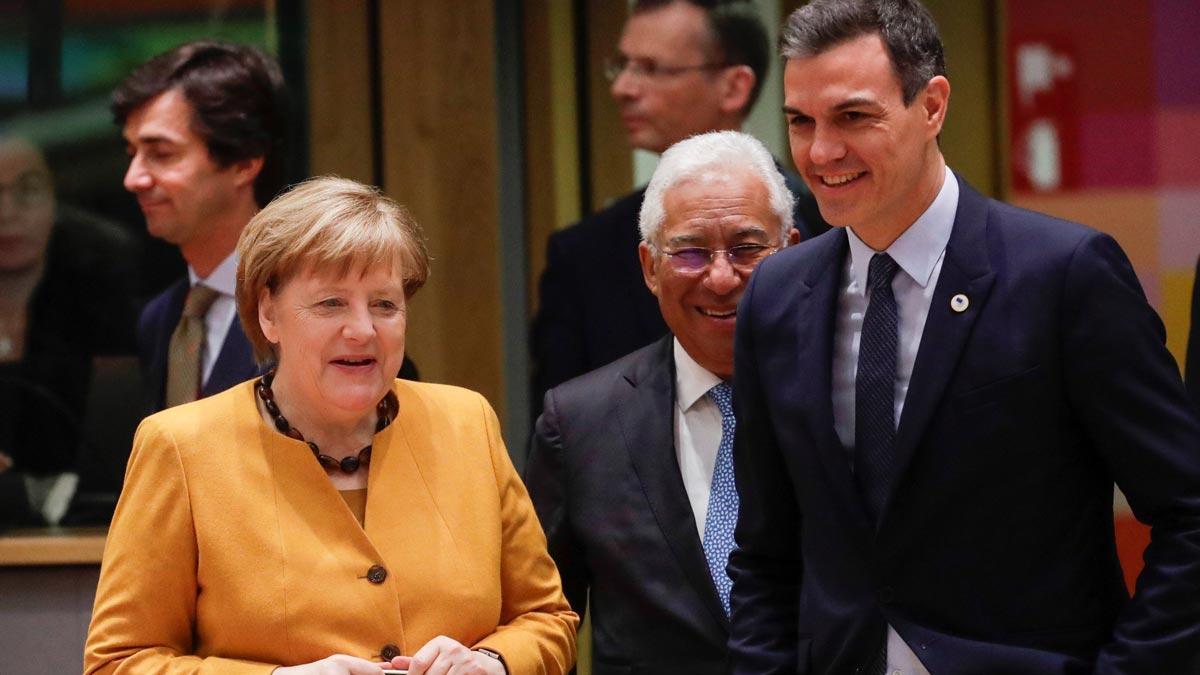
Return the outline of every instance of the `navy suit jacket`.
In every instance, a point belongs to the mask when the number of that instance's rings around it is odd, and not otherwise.
[[[593,672],[597,675],[642,673],[660,675],[726,675],[727,671],[727,620],[709,574],[695,520],[676,459],[674,436],[674,370],[671,335],[667,336],[611,364],[548,391],[544,411],[537,424],[525,479],[572,607],[582,615],[590,595],[593,627]]]
[[[181,317],[190,282],[184,277],[153,298],[142,311],[138,324],[138,339],[139,355],[143,377],[144,406],[148,414],[164,409],[167,366],[170,339]],[[218,393],[236,384],[259,375],[262,371],[255,361],[252,347],[235,315],[211,372],[201,391],[203,397]]]
[[[1200,260],[1198,260],[1192,298],[1191,311],[1191,320],[1187,347],[1185,381],[1189,392],[1198,411],[1200,408]]]
[[[547,389],[592,370],[646,345],[668,333],[656,300],[645,284],[638,254],[639,235],[638,220],[645,191],[644,187],[617,200],[609,206],[548,238],[546,266],[539,284],[539,309],[532,326],[531,347],[534,367],[532,399],[535,417]],[[804,240],[829,230],[810,192],[794,174],[784,171],[785,183],[796,198],[794,221]]]
[[[644,188],[621,198],[606,208],[565,229],[551,234],[547,244],[546,266],[539,283],[539,308],[531,329],[531,347],[534,367],[532,400],[535,416],[546,390],[597,368],[650,343],[667,332],[656,299],[645,286],[638,256],[638,216],[644,195]]]
[[[1200,673],[1200,425],[1187,399],[1160,320],[1147,303],[1128,260],[1113,239],[1085,227],[990,201],[964,185],[897,431],[892,480],[879,522],[868,522],[854,483],[849,456],[833,429],[831,383],[834,319],[848,242],[840,229],[769,257],[752,277],[739,309],[735,365],[735,406],[739,417],[734,460],[742,507],[729,571],[733,577],[731,643],[736,673],[849,673],[869,662],[890,623],[933,674]],[[1112,493],[1114,480],[1126,495],[1137,518],[1152,526],[1152,539],[1132,603],[1125,590],[1114,544]],[[966,312],[952,312],[949,299],[962,292],[970,299]]]

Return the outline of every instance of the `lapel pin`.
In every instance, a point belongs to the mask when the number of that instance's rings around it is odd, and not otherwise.
[[[955,295],[951,298],[950,305],[952,310],[957,313],[961,313],[967,310],[970,303],[968,297],[964,294],[960,293]]]

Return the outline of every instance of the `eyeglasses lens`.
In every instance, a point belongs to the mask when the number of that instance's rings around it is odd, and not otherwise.
[[[712,256],[711,250],[703,248],[689,248],[676,251],[672,258],[677,268],[687,271],[698,271],[703,269],[708,266]]]
[[[760,245],[740,245],[725,249],[715,250],[697,247],[680,249],[669,253],[670,260],[676,269],[686,272],[700,272],[707,268],[715,259],[717,255],[725,255],[730,265],[743,270],[751,270],[758,262],[772,251],[772,247]]]

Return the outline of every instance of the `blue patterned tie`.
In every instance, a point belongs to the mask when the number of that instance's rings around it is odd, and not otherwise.
[[[726,571],[729,555],[734,545],[734,532],[737,521],[739,500],[735,485],[732,452],[735,428],[731,385],[727,382],[721,382],[709,390],[708,394],[722,414],[722,434],[716,457],[704,529],[703,546],[708,566],[722,605],[728,616],[730,609],[729,601],[732,582]]]
[[[870,300],[863,321],[856,379],[855,445],[854,470],[858,488],[873,522],[877,522],[883,507],[892,467],[893,444],[895,433],[895,383],[898,335],[897,307],[891,283],[898,269],[897,263],[886,253],[877,253],[870,259],[867,285],[870,290]]]

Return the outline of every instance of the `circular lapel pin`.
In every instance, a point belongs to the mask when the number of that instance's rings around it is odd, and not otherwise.
[[[950,305],[952,310],[957,313],[961,313],[967,310],[970,303],[968,297],[964,294],[958,293],[951,298]]]

